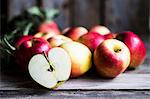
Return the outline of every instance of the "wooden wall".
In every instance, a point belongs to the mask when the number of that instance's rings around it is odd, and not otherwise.
[[[150,44],[150,13],[149,9],[150,5],[150,0],[1,0],[1,11],[2,27],[4,27],[0,29],[4,30],[3,29],[5,30],[5,22],[9,19],[13,18],[14,16],[18,15],[25,9],[36,5],[41,6],[45,8],[58,8],[61,12],[60,16],[56,19],[56,21],[60,26],[63,29],[68,26],[83,26],[89,28],[90,28],[94,25],[99,24],[105,25],[109,28],[114,32],[118,32],[122,31],[129,30],[136,32],[146,43],[146,47],[150,50],[149,42]],[[147,57],[150,57],[149,53]]]

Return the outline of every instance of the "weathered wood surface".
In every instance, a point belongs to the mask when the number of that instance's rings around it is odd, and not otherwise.
[[[71,21],[72,21],[71,25],[76,26],[83,26],[89,28],[93,26],[94,25],[95,25],[99,24],[100,20],[100,13],[99,15],[100,9],[100,0],[71,0],[72,6],[70,10],[71,11],[71,15],[70,18],[71,16]]]
[[[91,74],[89,74],[85,76],[75,79],[71,79],[61,86],[56,89],[57,90],[72,90],[76,89],[81,90],[90,90],[115,89],[144,89],[150,89],[150,71],[149,66],[142,66],[136,70],[132,71],[127,71],[116,78],[114,79],[104,79],[97,77],[95,73]],[[13,90],[30,89],[44,89],[41,87],[33,81],[28,77],[25,75],[23,76],[18,72],[14,70],[8,71],[10,72],[1,73],[1,82],[0,86],[1,90]]]
[[[9,18],[9,19],[13,18],[13,17],[21,14],[21,12],[28,8],[33,7],[31,6],[36,6],[37,4],[36,0],[8,0],[8,13],[7,11]]]
[[[38,90],[29,90],[31,91],[27,90],[10,90],[8,91],[0,91],[0,94],[1,98],[7,98],[5,97],[9,98],[22,99],[22,98],[29,99],[36,99],[34,98],[39,99],[150,99],[150,92],[148,91],[131,91],[133,90],[129,91],[83,91],[77,90],[79,91],[54,91]]]
[[[86,75],[82,77],[68,80],[66,83],[54,90],[50,90],[42,87],[30,79],[27,75],[23,75],[17,70],[13,70],[12,68],[5,70],[4,69],[2,73],[1,71],[0,90],[0,97],[14,97],[21,98],[19,97],[34,98],[39,98],[43,97],[48,98],[80,98],[100,98],[113,98],[117,97],[124,98],[131,98],[135,99],[139,98],[146,99],[150,98],[150,69],[148,65],[144,65],[139,68],[133,71],[127,71],[116,78],[114,79],[103,79],[98,77],[95,73]]]

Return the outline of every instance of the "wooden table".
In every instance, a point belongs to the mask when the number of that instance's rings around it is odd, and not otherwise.
[[[3,98],[30,98],[44,98],[53,99],[53,98],[57,99],[68,98],[82,98],[86,99],[93,98],[102,98],[106,99],[123,98],[146,99],[150,99],[150,66],[146,65],[143,65],[133,71],[127,71],[121,75],[114,79],[104,79],[97,77],[95,73],[92,73],[75,79],[71,79],[61,86],[54,90],[50,90],[42,87],[37,84],[33,81],[27,76],[26,75],[22,75],[21,72],[12,66],[8,68],[9,67],[5,67],[1,68],[2,73],[1,71],[0,91],[0,97]]]

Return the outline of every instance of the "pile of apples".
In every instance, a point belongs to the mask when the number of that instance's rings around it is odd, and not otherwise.
[[[70,78],[76,78],[80,76],[85,74],[92,66],[96,66],[97,75],[98,73],[101,77],[108,78],[113,78],[124,72],[128,68],[136,68],[143,63],[146,55],[146,49],[141,39],[134,33],[130,31],[119,33],[112,33],[107,27],[99,25],[93,27],[89,30],[83,27],[69,27],[60,32],[56,23],[51,21],[51,24],[43,23],[38,29],[39,32],[34,35],[22,36],[17,39],[15,45],[16,49],[15,53],[16,61],[23,70],[28,72],[34,81],[47,88],[53,89],[57,87],[66,81]]]

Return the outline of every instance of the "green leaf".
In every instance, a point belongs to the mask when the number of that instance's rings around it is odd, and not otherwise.
[[[23,35],[28,35],[29,34],[29,30],[30,30],[33,24],[31,23],[29,23],[25,28],[24,32],[23,30]]]
[[[11,45],[6,38],[5,36],[3,39],[7,46],[12,50],[16,50],[16,48]]]
[[[40,8],[35,6],[35,7],[30,8],[26,11],[30,14],[39,16],[43,16],[43,15],[40,10]]]
[[[59,14],[59,10],[55,9],[45,9],[45,13],[46,19],[47,22],[51,22],[52,18],[55,18],[53,17]]]

